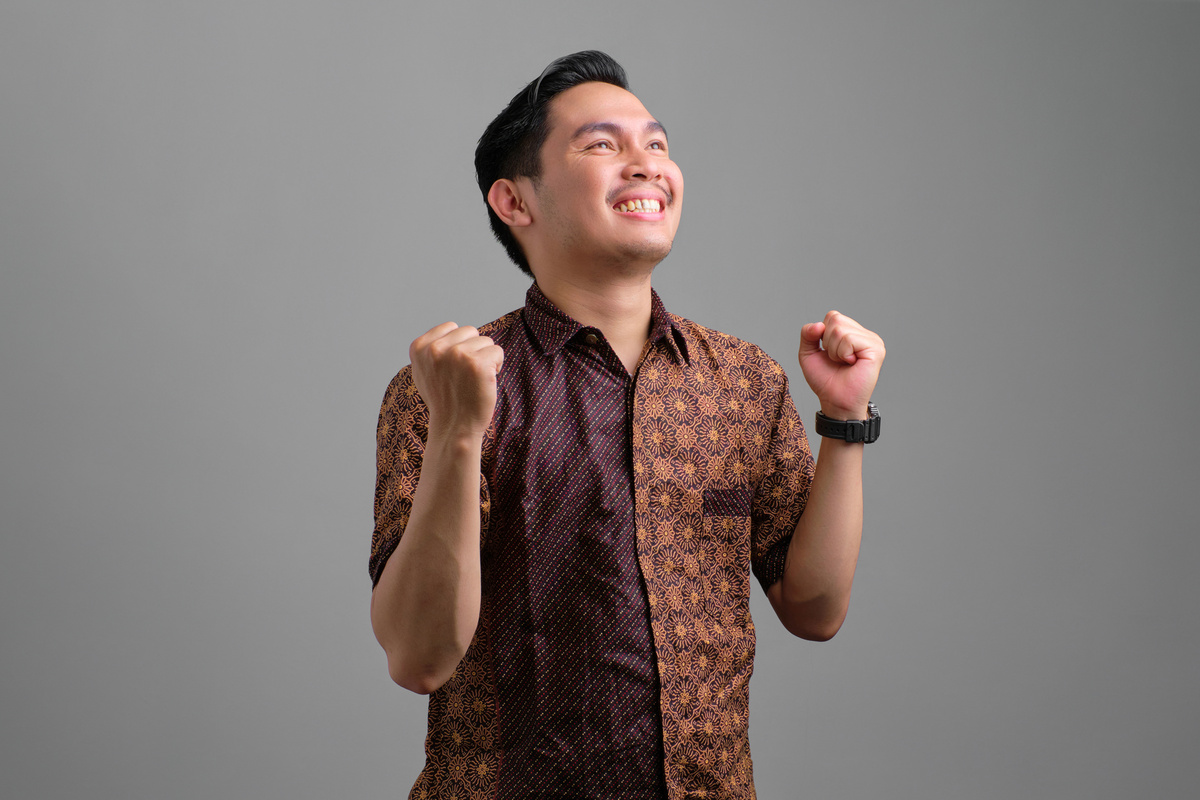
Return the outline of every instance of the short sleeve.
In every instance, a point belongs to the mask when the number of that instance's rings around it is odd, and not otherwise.
[[[754,491],[751,513],[752,531],[752,568],[764,591],[782,578],[791,538],[807,503],[815,466],[806,435],[789,390],[786,372],[772,359],[767,367],[772,379],[763,382],[771,391],[764,391],[764,402],[770,423],[770,438],[763,457],[765,461]]]
[[[369,562],[369,570],[373,585],[377,583],[388,559],[396,547],[407,524],[419,475],[428,433],[428,413],[412,381],[411,367],[406,367],[390,382],[382,403],[377,428],[377,478],[374,502],[375,523]]]

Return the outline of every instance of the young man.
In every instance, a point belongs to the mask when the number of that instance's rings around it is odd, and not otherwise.
[[[603,53],[589,51],[557,60],[515,97],[483,134],[475,163],[494,231],[515,262],[535,279],[523,308],[477,330],[447,321],[412,342],[410,361],[388,387],[379,419],[376,521],[371,558],[373,625],[396,683],[430,696],[426,765],[411,793],[413,798],[753,798],[754,793],[747,734],[748,690],[756,641],[748,605],[752,569],[789,632],[818,641],[834,636],[846,614],[862,529],[861,441],[878,435],[878,417],[867,406],[885,353],[881,339],[837,311],[800,329],[800,367],[820,402],[830,436],[815,467],[781,367],[754,346],[667,313],[651,286],[652,270],[669,252],[680,218],[684,185],[662,126],[627,89],[623,69]]]

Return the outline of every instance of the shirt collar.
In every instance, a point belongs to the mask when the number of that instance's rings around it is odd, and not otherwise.
[[[543,294],[535,282],[527,292],[523,316],[528,329],[543,351],[550,354],[554,354],[585,327],[559,309]],[[667,311],[657,293],[651,289],[651,322],[649,340],[653,343],[664,340],[678,363],[689,363],[687,343],[681,328]]]

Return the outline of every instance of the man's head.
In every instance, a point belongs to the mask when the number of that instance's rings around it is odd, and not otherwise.
[[[668,253],[678,223],[683,177],[667,155],[666,132],[629,91],[624,71],[611,57],[597,51],[585,51],[556,60],[537,79],[526,86],[490,124],[477,145],[475,160],[478,183],[488,205],[491,228],[514,262],[529,275],[531,252],[558,258],[585,257],[658,261]],[[656,201],[659,209],[635,209],[622,201]]]

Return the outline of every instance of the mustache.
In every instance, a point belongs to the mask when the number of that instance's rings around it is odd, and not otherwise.
[[[656,191],[662,194],[667,204],[670,204],[673,200],[673,194],[666,185],[656,183],[636,182],[630,182],[610,192],[606,197],[608,204],[612,206],[623,193],[630,192],[634,192],[651,187]]]

